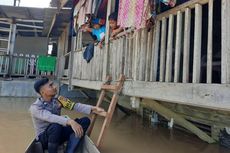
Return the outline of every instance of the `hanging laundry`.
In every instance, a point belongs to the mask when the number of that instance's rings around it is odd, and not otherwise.
[[[118,24],[119,26],[124,28],[127,27],[134,27],[138,29],[145,27],[146,21],[152,16],[148,14],[151,14],[150,9],[148,9],[149,5],[149,0],[120,0],[119,3],[118,20]]]
[[[162,0],[160,1],[166,5],[171,6],[169,7],[174,7],[176,4],[176,0]]]
[[[76,22],[78,26],[77,28],[81,27],[81,26],[87,22],[87,16],[88,14],[92,14],[92,8],[93,0],[79,0],[77,4],[74,9],[74,13],[73,14],[76,19],[75,24]]]

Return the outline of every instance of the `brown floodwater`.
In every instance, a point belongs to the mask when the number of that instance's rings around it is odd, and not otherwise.
[[[208,144],[202,141],[194,135],[175,129],[171,130],[163,127],[152,127],[145,124],[140,117],[135,114],[128,116],[118,110],[116,110],[109,128],[107,132],[101,149],[101,153],[225,153],[230,152],[230,150],[221,147],[217,144]],[[30,142],[34,137],[34,133],[31,118],[28,109],[30,105],[35,99],[31,98],[0,98],[0,153],[23,153]],[[92,140],[95,141],[98,135],[100,128],[102,124],[102,118],[98,118],[93,131],[92,136]],[[68,115],[73,118],[82,116],[82,114],[78,114],[74,112],[64,111],[63,113]]]

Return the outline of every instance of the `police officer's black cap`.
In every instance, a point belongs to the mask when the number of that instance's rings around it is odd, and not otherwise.
[[[40,94],[40,89],[41,87],[49,82],[49,79],[47,78],[43,78],[39,80],[37,80],[34,84],[34,88],[36,92]]]

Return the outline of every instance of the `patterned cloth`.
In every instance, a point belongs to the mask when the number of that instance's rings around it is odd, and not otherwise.
[[[127,27],[134,27],[138,29],[143,28],[147,19],[151,17],[148,15],[152,13],[148,12],[151,10],[147,8],[149,7],[149,0],[120,0],[119,3],[118,20],[118,24],[119,26],[124,28]]]

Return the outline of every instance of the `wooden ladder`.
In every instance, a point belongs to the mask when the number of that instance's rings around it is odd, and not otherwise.
[[[124,75],[120,75],[118,82],[115,84],[114,85],[110,84],[112,79],[110,76],[107,77],[106,82],[102,85],[101,90],[101,92],[98,100],[96,106],[100,107],[101,104],[104,98],[107,91],[112,92],[113,94],[108,110],[104,113],[99,115],[105,117],[100,133],[96,143],[96,145],[99,149],[102,143],[103,138],[105,134],[105,132],[109,126],[110,123],[116,106],[119,97],[119,93],[121,92],[125,78],[125,76]],[[91,123],[89,128],[87,132],[88,135],[90,136],[91,133],[95,123],[98,114],[93,114],[92,117]]]

